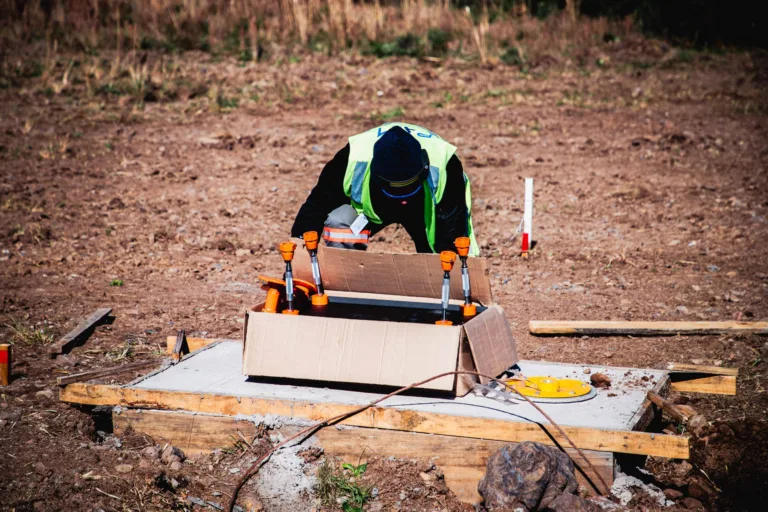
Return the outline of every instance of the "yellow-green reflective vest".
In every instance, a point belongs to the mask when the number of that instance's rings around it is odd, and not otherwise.
[[[442,199],[446,183],[446,168],[449,161],[456,151],[456,147],[446,142],[436,134],[419,126],[406,123],[388,123],[349,138],[350,154],[344,180],[344,191],[359,214],[364,214],[369,221],[378,224],[383,223],[373,209],[370,194],[370,167],[375,143],[381,135],[394,126],[400,126],[415,138],[428,155],[430,165],[425,188],[424,215],[427,238],[433,253],[436,233],[436,206]],[[479,256],[479,247],[474,235],[471,214],[471,193],[469,180],[465,173],[465,197],[468,213],[468,235],[471,241],[469,256]]]

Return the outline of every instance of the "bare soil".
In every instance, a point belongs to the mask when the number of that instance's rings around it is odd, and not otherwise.
[[[176,473],[160,463],[141,463],[140,451],[153,443],[140,437],[114,440],[103,415],[57,402],[55,379],[58,375],[162,356],[165,338],[183,327],[190,336],[239,337],[244,309],[262,300],[257,274],[280,275],[281,260],[274,246],[288,237],[293,218],[324,165],[351,135],[389,119],[403,119],[429,128],[456,145],[472,184],[474,221],[484,256],[490,258],[494,298],[507,312],[522,358],[613,366],[660,367],[670,361],[739,367],[738,397],[693,395],[677,398],[704,414],[710,423],[696,439],[691,462],[650,459],[645,465],[663,487],[681,491],[677,501],[692,497],[711,510],[763,510],[768,484],[767,339],[737,335],[680,338],[535,338],[526,331],[530,319],[768,320],[768,150],[766,108],[766,59],[755,53],[697,54],[693,60],[672,59],[653,42],[639,41],[611,49],[597,65],[553,62],[524,73],[512,67],[481,68],[452,58],[439,64],[409,59],[374,60],[349,53],[335,59],[309,53],[288,63],[239,65],[204,54],[187,54],[175,60],[186,77],[227,92],[258,84],[262,95],[228,108],[202,94],[179,94],[174,101],[135,101],[106,93],[87,95],[85,81],[74,81],[64,94],[51,93],[38,78],[23,78],[0,90],[0,338],[15,341],[14,382],[0,392],[0,509],[9,510],[160,510],[192,508],[188,495],[224,504],[236,477],[225,457],[254,457],[267,446],[243,447],[186,463]],[[462,510],[453,496],[421,486],[422,465],[378,461],[368,471],[382,492],[373,503],[385,510]],[[113,306],[116,322],[101,328],[65,362],[49,359],[44,340],[20,339],[4,324],[30,326],[60,337],[94,309]],[[509,241],[522,217],[523,178],[533,176],[536,184],[535,248],[529,260],[519,258],[519,240]],[[391,226],[375,238],[371,251],[412,251],[405,231]],[[291,84],[291,95],[280,95],[281,84]],[[133,466],[126,474],[115,469],[123,463]]]

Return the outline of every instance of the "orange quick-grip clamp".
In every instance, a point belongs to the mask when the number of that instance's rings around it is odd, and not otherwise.
[[[453,325],[452,321],[447,320],[447,312],[450,296],[450,273],[454,265],[456,258],[456,253],[449,251],[442,251],[440,255],[441,266],[444,272],[442,287],[442,319],[436,322],[437,325]]]
[[[269,313],[276,313],[279,305],[280,292],[275,288],[271,288],[267,291],[267,295],[265,303],[262,309],[262,312]]]
[[[462,286],[464,298],[464,303],[460,308],[464,317],[474,317],[477,313],[476,306],[471,303],[471,291],[469,274],[467,260],[471,243],[470,238],[468,237],[460,237],[455,240],[456,248],[461,261]]]
[[[285,284],[287,307],[282,313],[285,314],[297,315],[299,311],[294,309],[294,285],[292,271],[292,262],[296,248],[296,244],[292,242],[284,242],[279,244],[279,250],[282,256],[286,266],[284,278]]]
[[[311,231],[303,233],[303,240],[310,256],[311,266],[314,282],[317,288],[317,293],[311,296],[311,301],[312,305],[317,306],[324,306],[328,304],[328,297],[324,292],[317,253],[319,237],[317,231]]]

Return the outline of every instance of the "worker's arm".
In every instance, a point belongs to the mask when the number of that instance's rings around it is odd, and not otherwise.
[[[338,152],[331,161],[326,164],[321,173],[317,183],[304,203],[299,210],[291,231],[291,237],[301,237],[306,231],[315,231],[322,235],[325,222],[329,213],[343,204],[349,204],[349,198],[345,195],[343,187],[344,176],[346,171],[350,148],[348,144]]]
[[[447,178],[446,186],[443,196],[436,209],[436,223],[435,252],[447,250],[455,251],[454,241],[458,237],[468,236],[468,211],[465,196],[465,185],[463,167],[458,157],[454,155],[449,161],[446,168]]]

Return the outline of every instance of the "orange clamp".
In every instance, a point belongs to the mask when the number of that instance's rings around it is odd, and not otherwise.
[[[458,255],[463,258],[468,256],[469,251],[471,242],[470,243],[470,238],[466,237],[460,237],[455,239],[455,245],[457,249]]]
[[[318,246],[319,234],[315,231],[308,231],[303,234],[303,239],[306,247],[308,251],[313,251],[317,250]]]
[[[296,244],[292,242],[284,242],[279,244],[279,250],[285,262],[289,262],[292,261],[296,248]]]
[[[440,254],[440,258],[442,269],[447,272],[451,271],[454,265],[456,258],[456,254],[452,251],[442,251]]]

